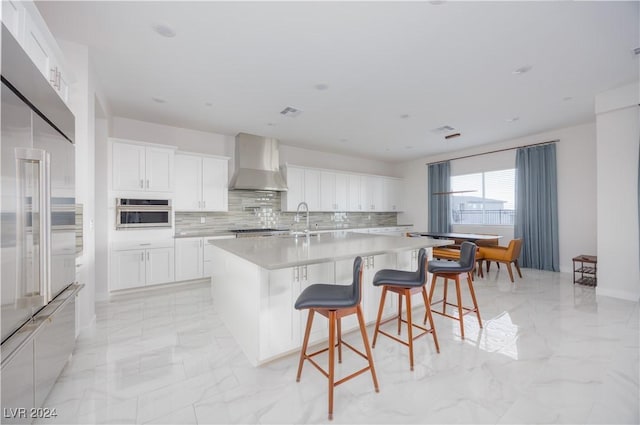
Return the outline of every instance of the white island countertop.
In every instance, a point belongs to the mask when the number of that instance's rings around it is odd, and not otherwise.
[[[357,256],[365,256],[399,252],[422,248],[427,248],[448,245],[454,242],[449,240],[439,240],[421,237],[405,237],[362,234],[347,232],[325,233],[308,236],[281,236],[229,239],[208,241],[213,245],[268,270],[272,270],[353,258]]]

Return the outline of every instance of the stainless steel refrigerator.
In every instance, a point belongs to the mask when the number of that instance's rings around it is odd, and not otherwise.
[[[50,376],[48,361],[57,355],[55,362],[64,364],[71,353],[57,353],[57,347],[73,345],[75,338],[75,317],[66,317],[51,326],[53,314],[62,309],[62,298],[71,295],[68,291],[75,281],[76,228],[74,116],[4,26],[2,26],[0,190],[1,287],[2,387],[3,422],[12,422],[15,418],[6,416],[6,409],[37,406],[47,394],[57,375]],[[40,385],[38,379],[48,375],[46,384]],[[37,364],[38,358],[45,359],[44,363]]]

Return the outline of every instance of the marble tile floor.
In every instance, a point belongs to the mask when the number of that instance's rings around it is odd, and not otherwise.
[[[381,335],[373,352],[381,391],[375,394],[370,375],[364,374],[336,388],[334,423],[480,423],[503,424],[526,423],[640,423],[639,368],[639,304],[595,295],[594,289],[571,284],[571,275],[523,269],[525,277],[511,284],[505,271],[494,270],[484,279],[477,279],[475,286],[484,326],[481,330],[474,316],[468,315],[465,320],[466,340],[460,339],[458,322],[434,315],[441,351],[438,355],[429,336],[415,340],[416,370],[409,371],[407,348]],[[159,423],[192,424],[225,423],[327,423],[327,380],[307,362],[300,383],[295,382],[298,354],[292,354],[255,369],[250,365],[213,309],[208,283],[201,283],[119,296],[97,305],[96,327],[80,336],[74,354],[46,401],[44,406],[57,409],[58,417],[40,423]],[[346,351],[337,374],[347,374],[364,360]],[[345,339],[361,347],[359,334],[351,333]],[[415,309],[416,319],[421,320],[424,310]]]

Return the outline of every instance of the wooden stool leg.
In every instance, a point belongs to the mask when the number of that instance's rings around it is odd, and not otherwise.
[[[372,348],[375,348],[375,346],[380,325],[384,306],[386,296],[387,292],[387,287],[383,286],[380,302],[374,333],[374,336],[372,344]]]
[[[468,282],[470,294],[472,299],[474,308],[476,312],[478,321],[479,323],[479,327],[481,328],[483,327],[479,311],[479,309],[476,298],[475,293],[471,279],[467,279]]]
[[[368,339],[366,331],[364,319],[361,307],[359,304],[356,309],[356,313],[358,318],[359,326],[367,356],[367,357],[374,386],[376,392],[379,392],[379,387],[376,374],[371,350],[369,347]]]
[[[398,299],[398,311],[397,330],[397,334],[400,335],[401,335],[401,328],[402,320],[401,322],[402,306],[402,295],[399,294]]]
[[[462,301],[460,287],[460,282],[459,275],[456,275],[455,280],[457,299],[457,303],[459,318],[461,334],[461,339],[464,339],[464,333],[463,316]]]
[[[438,354],[439,352],[439,344],[437,338],[436,331],[430,307],[430,303],[426,293],[426,289],[423,285],[422,292],[421,290],[425,306],[426,313],[425,314],[428,319],[430,325],[431,331],[434,341],[436,348]],[[425,323],[426,325],[426,318]]]
[[[314,315],[314,309],[309,309],[308,316],[306,328],[302,346],[301,351],[298,370],[296,380],[298,383],[300,380],[302,370],[304,361],[306,358],[306,353],[311,329]]]
[[[448,284],[448,280],[449,280],[446,276],[445,279],[444,293],[443,304],[443,313],[446,313],[447,298]]]
[[[406,306],[407,310],[406,314],[407,318],[408,343],[409,347],[410,369],[412,372],[414,369],[413,337],[412,315],[411,304],[411,293],[409,289],[404,289],[403,294],[406,298]]]
[[[328,352],[329,358],[328,385],[329,396],[328,399],[328,419],[332,421],[333,417],[334,381],[335,377],[334,376],[335,361],[334,354],[334,343],[336,331],[336,310],[330,310],[328,320],[329,318],[329,354]]]
[[[432,302],[436,284],[437,276],[435,273],[432,276],[431,286],[430,288],[428,300],[429,300],[429,305]],[[426,324],[428,317],[427,318],[427,313],[425,310],[425,315],[424,319],[423,324]]]
[[[338,361],[341,365],[342,361],[342,351],[341,330],[341,318],[337,318],[337,337],[338,357]]]

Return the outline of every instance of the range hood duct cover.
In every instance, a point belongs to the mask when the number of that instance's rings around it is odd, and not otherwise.
[[[231,180],[230,185],[230,190],[283,191],[287,191],[287,186],[279,168],[279,144],[278,140],[244,133],[239,133],[235,139],[235,173]]]

